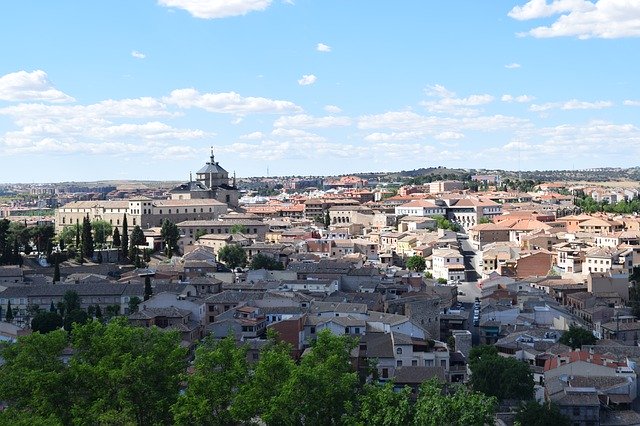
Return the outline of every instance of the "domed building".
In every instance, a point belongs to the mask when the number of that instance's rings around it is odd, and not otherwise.
[[[238,207],[239,192],[235,183],[235,177],[230,181],[228,172],[215,161],[214,153],[212,146],[210,160],[201,169],[197,171],[195,182],[190,176],[190,181],[180,185],[170,191],[171,199],[215,199],[228,205],[234,207]]]

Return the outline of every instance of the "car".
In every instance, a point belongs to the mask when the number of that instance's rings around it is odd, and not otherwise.
[[[458,291],[458,295],[465,296],[466,294],[466,293],[462,291]]]
[[[478,320],[474,319],[473,324],[475,327],[479,326],[479,318]]]

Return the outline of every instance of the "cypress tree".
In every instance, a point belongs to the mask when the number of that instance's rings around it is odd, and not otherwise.
[[[144,301],[148,300],[151,297],[152,293],[151,281],[149,276],[147,276],[145,277],[144,296]]]
[[[14,317],[13,314],[10,300],[8,300],[6,318],[6,322],[11,323]]]
[[[92,258],[94,251],[94,242],[93,238],[91,225],[90,220],[88,214],[83,220],[82,229],[82,249],[83,255],[90,259]]]
[[[79,250],[80,248],[80,227],[78,223],[76,223],[75,230],[76,228],[75,246],[76,250]]]
[[[57,310],[53,302],[54,301],[51,301],[50,308],[50,312],[57,312]]]
[[[113,232],[112,239],[112,243],[114,247],[120,248],[121,244],[122,244],[121,241],[119,229],[120,228],[116,227]]]
[[[126,213],[124,214],[123,223],[123,230],[121,238],[121,241],[122,255],[124,259],[128,259],[129,255],[128,245],[129,245],[128,229],[127,218]]]
[[[98,318],[102,318],[102,313],[100,305],[96,305],[95,308],[95,317]]]
[[[55,263],[53,281],[54,283],[60,281],[60,273],[59,258],[57,254],[55,256]]]

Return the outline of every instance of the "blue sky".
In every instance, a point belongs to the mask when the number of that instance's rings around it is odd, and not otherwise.
[[[210,145],[215,146],[216,158],[228,171],[247,176],[277,175],[335,174],[362,171],[389,171],[434,166],[522,170],[640,165],[640,2],[619,0],[407,1],[335,0],[212,0],[60,1],[3,0],[0,10],[0,182],[47,182],[110,179],[184,180],[207,160]]]

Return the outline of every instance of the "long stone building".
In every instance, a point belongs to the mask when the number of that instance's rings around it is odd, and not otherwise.
[[[212,148],[210,160],[197,173],[197,179],[181,184],[169,191],[169,198],[161,200],[144,197],[137,197],[126,200],[84,201],[71,202],[57,209],[55,215],[55,222],[56,232],[60,232],[64,227],[81,223],[84,217],[89,216],[90,221],[101,220],[107,221],[114,227],[119,227],[121,231],[124,214],[126,214],[128,226],[132,227],[138,225],[144,229],[154,227],[161,226],[163,220],[168,219],[175,223],[190,221],[215,220],[227,212],[228,207],[236,207],[238,203],[238,190],[235,184],[235,178],[230,182],[228,172],[215,161]]]

